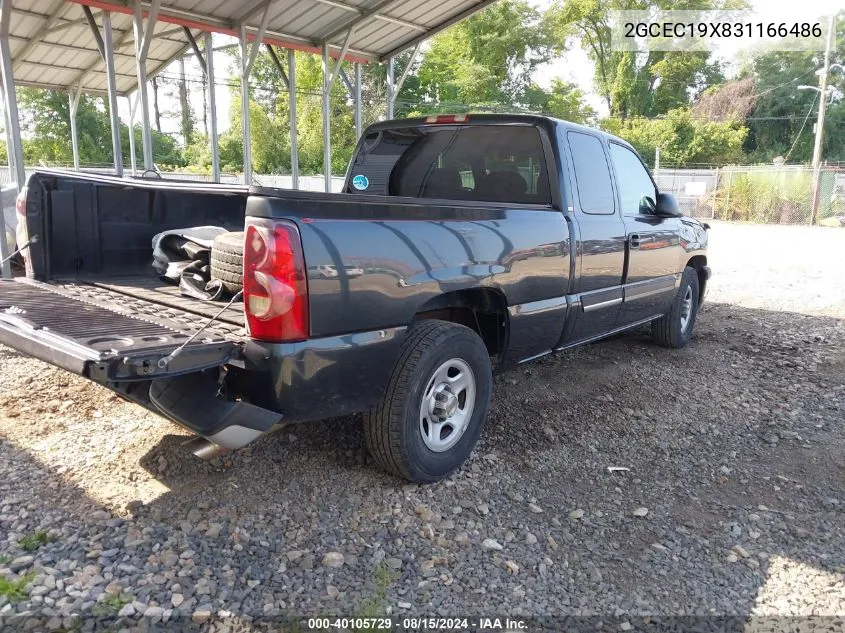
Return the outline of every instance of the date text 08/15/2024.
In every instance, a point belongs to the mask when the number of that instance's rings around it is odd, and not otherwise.
[[[526,621],[508,618],[412,618],[395,618],[389,617],[367,618],[354,617],[350,618],[309,618],[307,624],[308,630],[342,630],[365,629],[373,630],[434,631],[492,630],[501,631],[526,631]]]

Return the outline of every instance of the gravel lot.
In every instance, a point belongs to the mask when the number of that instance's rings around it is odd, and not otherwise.
[[[65,372],[0,347],[0,628],[20,630],[114,630],[171,626],[249,629],[251,623],[279,616],[352,615],[602,616],[616,631],[643,624],[643,616],[845,615],[845,230],[715,224],[711,232],[713,280],[692,345],[678,352],[651,346],[646,332],[635,332],[498,375],[490,422],[470,463],[447,481],[427,488],[407,485],[369,466],[355,417],[285,429],[237,453],[204,464],[183,450],[183,430]],[[842,626],[843,618],[817,617],[824,630]]]

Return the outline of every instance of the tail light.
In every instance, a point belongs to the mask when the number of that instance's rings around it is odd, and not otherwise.
[[[15,206],[17,218],[15,239],[18,247],[19,248],[26,244],[29,240],[26,215],[26,203],[28,191],[28,186],[23,186],[17,196]],[[31,272],[31,258],[29,255],[29,249],[25,249],[20,253],[24,259],[27,274]]]
[[[254,339],[271,342],[291,342],[304,340],[308,337],[309,321],[307,279],[299,232],[295,224],[291,222],[249,218],[246,224],[244,252],[244,274],[243,281],[245,314],[250,335]]]
[[[468,115],[464,114],[457,114],[453,115],[432,115],[425,118],[425,123],[430,124],[447,124],[466,123],[469,119]]]

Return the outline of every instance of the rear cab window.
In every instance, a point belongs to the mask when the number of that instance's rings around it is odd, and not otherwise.
[[[370,132],[362,141],[350,169],[347,192],[377,195],[545,205],[552,204],[546,160],[539,129],[530,125],[488,125],[453,126],[421,125]]]
[[[581,212],[592,215],[613,215],[615,211],[615,198],[611,182],[610,170],[601,140],[595,135],[571,131],[566,134],[572,156],[576,188]]]

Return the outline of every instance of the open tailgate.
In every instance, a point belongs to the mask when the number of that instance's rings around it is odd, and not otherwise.
[[[180,375],[224,364],[240,356],[242,340],[210,328],[191,341],[173,359],[167,357],[185,343],[209,319],[195,316],[188,319],[157,318],[128,307],[117,292],[109,302],[95,301],[51,285],[26,279],[0,280],[0,342],[21,352],[73,372],[98,381],[130,381]]]

